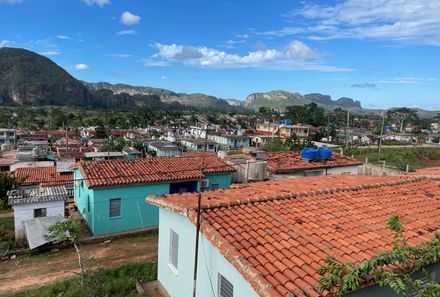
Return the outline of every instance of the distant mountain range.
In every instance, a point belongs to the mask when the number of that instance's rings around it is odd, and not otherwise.
[[[112,84],[104,82],[90,83],[77,80],[66,71],[48,58],[28,50],[16,48],[0,48],[0,105],[44,105],[77,106],[115,109],[116,108],[131,109],[142,107],[163,110],[175,109],[180,110],[199,110],[234,111],[257,110],[262,107],[284,110],[287,106],[308,104],[314,102],[328,110],[332,110],[336,108],[350,109],[362,112],[377,112],[377,110],[362,109],[361,102],[352,99],[343,97],[333,101],[330,96],[316,93],[302,95],[281,90],[272,91],[264,93],[253,93],[247,96],[244,102],[233,98],[225,99],[199,93],[192,94],[178,93],[164,89],[142,86],[134,86],[123,84]],[[420,109],[419,113],[427,113]]]

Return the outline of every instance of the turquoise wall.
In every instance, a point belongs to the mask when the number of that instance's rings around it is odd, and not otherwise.
[[[213,184],[218,184],[220,189],[225,189],[230,187],[232,180],[232,174],[230,173],[225,173],[223,174],[207,174],[206,173],[205,178],[210,180],[210,184],[208,188],[201,188],[201,190],[211,190],[213,186]]]
[[[196,227],[184,216],[161,208],[159,211],[159,221],[160,219],[158,254],[158,279],[167,291],[171,297],[192,297],[192,292],[194,263],[195,237]],[[199,261],[197,279],[197,292],[196,296],[200,297],[213,296],[217,296],[218,280],[219,272],[234,285],[234,296],[258,297],[258,295],[243,277],[219,252],[201,233],[199,239],[199,252],[198,257]],[[173,229],[179,236],[178,263],[179,261],[177,272],[170,268],[169,264],[169,247],[170,229]]]
[[[88,189],[85,182],[80,183],[75,183],[75,201],[78,209],[86,221],[93,235],[102,235],[112,233],[134,230],[149,227],[155,227],[159,225],[158,210],[156,206],[146,203],[145,198],[150,195],[158,195],[169,194],[170,188],[169,183],[114,187],[108,188]],[[202,190],[210,190],[213,184],[218,184],[220,188],[229,188],[232,176],[229,172],[225,174],[214,174],[206,175],[206,178],[210,180],[210,187],[206,188],[202,188]],[[115,198],[121,198],[121,216],[117,217],[110,217],[110,200]],[[83,178],[80,172],[77,168],[74,172],[75,180],[80,180]],[[198,190],[200,190],[200,182],[198,182]]]

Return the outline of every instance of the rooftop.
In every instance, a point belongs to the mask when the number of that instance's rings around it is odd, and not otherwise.
[[[439,180],[440,182],[440,167],[431,167],[427,168],[417,169],[416,172],[413,172],[408,175],[422,176],[435,180]]]
[[[14,172],[14,176],[18,179],[23,179],[23,185],[41,184],[43,186],[51,186],[58,185],[73,184],[73,173],[65,173],[61,174],[57,173],[57,168],[54,166],[50,167],[29,167],[19,168]]]
[[[61,201],[69,199],[67,191],[64,186],[54,186],[52,187],[39,187],[25,188],[14,190],[8,191],[8,202],[10,206],[18,205],[34,203]]]
[[[95,161],[81,162],[78,166],[85,181],[89,188],[118,186],[123,185],[145,184],[175,181],[193,180],[203,178],[205,174],[216,173],[226,173],[236,171],[231,167],[213,155],[199,155],[187,156],[182,157],[154,158],[127,160]]]
[[[268,170],[273,173],[277,174],[288,173],[305,170],[320,169],[335,167],[355,166],[363,164],[356,159],[346,156],[333,152],[331,158],[325,161],[313,161],[303,160],[300,155],[300,152],[268,152],[266,158],[268,162]]]
[[[329,296],[329,292],[319,292],[319,276],[317,270],[329,255],[344,263],[351,262],[355,263],[372,258],[376,254],[390,248],[392,240],[391,233],[386,224],[388,217],[393,214],[399,215],[404,223],[405,229],[404,234],[411,245],[432,239],[432,232],[440,229],[440,187],[434,182],[426,178],[414,177],[347,176],[335,175],[331,176],[292,179],[255,183],[224,190],[209,191],[202,194],[202,215],[201,230],[206,237],[243,276],[260,296]],[[187,215],[191,221],[195,223],[197,202],[197,194],[192,193],[147,197],[148,202]]]

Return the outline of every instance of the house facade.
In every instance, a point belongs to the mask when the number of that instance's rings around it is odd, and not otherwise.
[[[312,127],[308,125],[293,125],[274,123],[260,123],[256,125],[256,129],[258,134],[267,135],[278,135],[282,139],[286,139],[296,134],[297,137],[302,138],[307,138],[309,135]]]
[[[4,144],[9,145],[10,145],[13,147],[16,145],[17,141],[17,137],[16,130],[14,129],[0,129],[0,145]]]
[[[75,202],[78,209],[88,224],[90,229],[94,235],[101,235],[145,228],[157,227],[159,220],[159,212],[156,206],[143,203],[145,196],[188,192],[203,191],[228,188],[231,183],[231,177],[234,169],[214,156],[192,156],[190,157],[156,158],[129,160],[101,161],[81,162],[74,171],[75,182]]]
[[[163,140],[157,140],[159,141],[154,141],[148,142],[147,146],[148,150],[154,151],[155,152],[157,157],[172,157],[177,156],[181,154],[181,151],[179,147],[175,144],[171,142]]]
[[[194,151],[196,151],[217,152],[219,149],[219,144],[212,140],[188,138],[184,138],[180,140],[181,145],[182,145],[188,149]]]
[[[248,147],[251,145],[251,139],[249,136],[241,135],[224,134],[222,135],[208,135],[208,139],[209,139],[219,144],[224,148],[235,149],[239,148]]]
[[[23,188],[16,190],[12,190],[8,192],[8,204],[13,207],[14,213],[15,241],[20,245],[25,242],[26,238],[25,222],[36,218],[45,217],[64,217],[65,211],[65,202],[68,198],[68,194],[64,186],[58,186],[44,187],[37,186],[33,187]]]
[[[320,292],[318,269],[329,255],[343,263],[357,263],[370,259],[373,255],[391,248],[392,234],[385,223],[390,214],[400,215],[405,227],[404,235],[409,237],[411,244],[418,244],[429,239],[432,232],[425,233],[424,229],[440,223],[440,189],[436,183],[426,179],[414,178],[367,176],[327,176],[302,178],[300,183],[293,184],[289,179],[266,182],[260,182],[221,191],[211,191],[202,194],[201,227],[199,237],[196,296],[251,296],[330,296],[329,292]],[[159,206],[158,287],[170,297],[192,297],[197,211],[197,193],[187,193],[180,195],[168,195],[157,197],[147,197],[147,202]],[[398,297],[396,293],[388,287],[380,287],[373,284],[348,295],[354,297]],[[439,265],[435,264],[428,268],[438,282]],[[438,208],[430,208],[433,202]]]

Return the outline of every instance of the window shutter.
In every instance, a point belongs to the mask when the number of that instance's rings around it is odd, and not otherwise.
[[[111,199],[110,202],[110,217],[117,217],[121,216],[121,199],[119,198],[115,199]]]
[[[176,232],[171,229],[170,230],[170,248],[169,261],[172,266],[177,270],[178,268],[178,254],[179,240],[179,236]]]
[[[225,277],[220,274],[219,273],[218,280],[218,296],[221,297],[233,297],[233,286]]]

